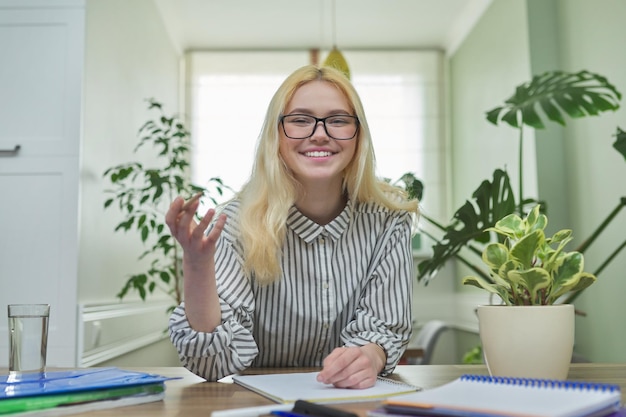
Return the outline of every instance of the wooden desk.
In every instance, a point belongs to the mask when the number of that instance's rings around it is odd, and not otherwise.
[[[162,416],[191,417],[198,416],[209,417],[212,411],[235,408],[274,404],[269,400],[235,384],[206,382],[183,368],[172,367],[134,368],[138,371],[156,373],[161,375],[183,378],[166,382],[166,396],[164,401],[99,411],[85,414],[75,414],[75,416],[110,417],[124,415],[130,417],[155,417]],[[392,378],[425,388],[432,388],[448,382],[465,373],[488,374],[484,365],[399,365]],[[571,365],[568,379],[617,384],[622,388],[622,400],[626,400],[626,364],[575,363]],[[337,404],[336,407],[353,411],[364,417],[367,410],[375,408],[379,401],[347,404]],[[270,372],[311,371],[312,369],[273,369]],[[248,373],[262,373],[270,371],[266,370],[253,370]],[[0,373],[7,374],[7,369],[0,369]]]

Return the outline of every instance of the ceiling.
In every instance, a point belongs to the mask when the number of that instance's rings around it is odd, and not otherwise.
[[[455,49],[487,7],[493,0],[154,0],[174,44],[182,51],[205,49],[254,49],[329,48],[335,44],[340,48],[435,48],[445,50],[449,53]]]

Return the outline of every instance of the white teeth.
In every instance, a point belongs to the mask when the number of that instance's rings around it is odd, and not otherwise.
[[[333,154],[330,152],[314,151],[312,152],[307,152],[306,151],[305,156],[310,157],[325,157],[330,156]]]

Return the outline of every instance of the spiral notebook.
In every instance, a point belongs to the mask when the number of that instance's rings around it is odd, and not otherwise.
[[[416,391],[421,388],[395,380],[379,377],[373,387],[364,389],[351,389],[339,388],[318,382],[316,378],[317,372],[307,372],[299,373],[287,373],[252,375],[234,375],[232,379],[236,383],[246,388],[256,392],[278,403],[293,403],[297,400],[303,400],[320,403],[331,403],[374,400]]]
[[[415,393],[393,397],[383,401],[383,411],[388,415],[439,416],[460,416],[483,417],[505,416],[526,417],[600,417],[609,415],[618,411],[621,405],[621,393],[618,385],[587,382],[497,377],[474,375],[464,375],[453,381],[439,387]],[[369,415],[382,416],[383,412]]]

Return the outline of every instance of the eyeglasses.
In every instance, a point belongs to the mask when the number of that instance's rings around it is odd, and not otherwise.
[[[331,138],[337,140],[349,140],[354,138],[358,131],[359,125],[359,121],[356,116],[348,115],[334,115],[321,118],[303,114],[291,114],[281,116],[280,119],[285,135],[289,138],[294,139],[305,139],[313,136],[319,122],[322,122],[326,134]]]

